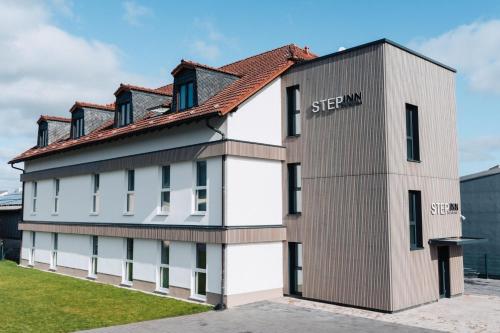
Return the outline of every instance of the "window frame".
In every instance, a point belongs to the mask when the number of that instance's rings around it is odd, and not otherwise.
[[[206,215],[208,211],[208,164],[207,160],[197,160],[194,165],[194,173],[195,175],[193,192],[194,196],[194,200],[193,215]],[[205,174],[204,185],[199,185],[199,170],[198,166],[203,163],[205,167]],[[203,204],[203,200],[205,204],[205,210],[199,210],[199,204]],[[205,194],[205,198],[200,198],[200,194],[203,190]]]
[[[405,113],[406,141],[406,153],[408,162],[421,162],[420,149],[419,121],[418,112],[418,106],[407,103],[405,105]]]
[[[303,244],[299,242],[289,242],[289,253],[292,255],[289,255],[289,273],[291,278],[290,281],[290,288],[289,293],[295,295],[302,296],[303,288]],[[300,278],[301,282],[299,285],[299,271],[300,273]],[[300,290],[298,289],[300,285]]]
[[[30,236],[31,236],[30,240],[31,242],[28,264],[30,266],[34,266],[35,264],[35,259],[36,241],[36,233],[35,231],[31,231]]]
[[[184,111],[194,107],[195,105],[195,90],[194,81],[188,81],[178,85],[176,97],[177,111]]]
[[[134,259],[133,261],[134,253],[134,239],[132,238],[125,238],[124,245],[125,255],[123,260],[122,277],[122,284],[130,286],[133,284],[133,269]],[[131,256],[129,257],[130,252]]]
[[[171,242],[169,241],[160,240],[158,243],[159,250],[159,254],[157,270],[157,282],[156,287],[157,291],[164,293],[169,293],[170,277],[170,263],[169,265],[170,259],[170,254]],[[163,285],[163,278],[166,271],[167,276],[168,274],[167,281],[168,284],[166,288]],[[167,259],[165,264],[163,261],[163,250],[167,247]]]
[[[52,247],[50,255],[50,263],[49,268],[54,271],[57,269],[57,262],[58,242],[58,233],[52,233],[51,239],[52,241]]]
[[[93,215],[98,215],[100,210],[100,173],[96,173],[91,175],[91,209],[90,214]]]
[[[72,119],[71,130],[71,136],[74,140],[75,139],[79,138],[85,135],[85,131],[84,124],[85,126],[84,119],[83,113],[82,115],[76,116]]]
[[[204,301],[206,301],[207,289],[207,243],[196,243],[194,248],[195,252],[195,260],[193,270],[193,280],[192,298]],[[203,246],[205,255],[204,266],[206,267],[198,267],[199,258],[198,255],[198,248]],[[198,282],[198,278],[200,274],[204,274],[205,294],[199,294],[198,291],[199,286]]]
[[[38,132],[37,145],[39,147],[46,147],[48,144],[48,126],[47,122],[43,122],[41,123],[40,123]]]
[[[301,125],[302,116],[301,113],[301,102],[300,85],[294,85],[286,88],[287,103],[286,107],[287,115],[287,137],[300,137],[302,128]]]
[[[98,255],[99,247],[99,237],[95,235],[90,236],[90,253],[89,264],[88,277],[95,279],[97,276]]]
[[[302,212],[302,188],[301,163],[287,163],[288,181],[288,215],[300,215]]]
[[[37,181],[33,181],[32,186],[32,206],[31,208],[32,212],[30,213],[35,214],[37,213],[37,207],[38,189],[38,183]]]
[[[160,192],[159,202],[157,210],[157,215],[169,215],[171,208],[171,165],[162,165],[159,169],[159,181],[160,185],[159,194]],[[163,203],[164,193],[168,193],[168,208],[164,211]],[[164,177],[165,175],[165,170],[168,170],[168,186],[166,186]]]
[[[128,169],[125,173],[126,185],[125,206],[125,210],[123,215],[134,215],[135,211],[135,169]]]
[[[409,238],[410,250],[416,250],[424,248],[423,241],[422,216],[421,191],[413,190],[408,190],[408,206]],[[412,242],[412,237],[413,229],[414,227],[414,242]],[[413,220],[411,219],[413,214]]]
[[[55,178],[53,181],[53,210],[52,215],[58,215],[59,213],[59,208],[60,202],[59,198],[60,192],[60,180],[59,178]]]
[[[116,123],[118,128],[126,126],[133,123],[134,118],[133,117],[133,112],[132,105],[131,101],[129,101],[118,104],[117,109],[117,118]]]

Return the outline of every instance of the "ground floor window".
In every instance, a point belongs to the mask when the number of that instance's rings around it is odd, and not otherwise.
[[[31,244],[29,252],[29,265],[34,266],[35,260],[35,252],[36,236],[36,232],[32,231],[31,234]]]
[[[194,296],[200,298],[204,299],[206,296],[206,244],[196,243],[196,264],[194,272],[194,279],[195,289]]]
[[[96,277],[97,273],[98,255],[98,236],[92,236],[91,239],[91,255],[90,259],[89,276],[92,277]]]
[[[123,278],[123,283],[128,284],[132,284],[133,278],[133,260],[134,240],[131,238],[127,238],[126,241],[126,256],[124,261]]]
[[[158,279],[157,288],[161,291],[167,292],[169,287],[169,263],[170,243],[167,241],[160,241],[161,252],[160,257],[160,262],[158,272]]]
[[[50,262],[50,269],[55,270],[57,266],[57,261],[58,241],[58,235],[57,233],[53,233],[52,236],[52,246]]]
[[[289,262],[290,270],[289,274],[290,276],[290,294],[302,296],[303,284],[302,255],[302,243],[289,243]]]

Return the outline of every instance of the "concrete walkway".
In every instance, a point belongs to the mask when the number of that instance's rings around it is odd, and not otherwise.
[[[365,318],[334,313],[277,302],[266,301],[243,306],[220,312],[213,311],[196,315],[158,320],[86,331],[96,333],[150,333],[177,332],[188,333],[192,332],[207,333],[217,333],[221,332],[234,333],[244,333],[285,332],[289,333],[320,332],[389,332],[437,332],[435,331]]]

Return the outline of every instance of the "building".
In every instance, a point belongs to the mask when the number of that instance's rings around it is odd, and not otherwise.
[[[497,165],[487,170],[480,172],[464,176],[460,178],[460,186],[462,205],[462,215],[466,218],[462,224],[463,235],[473,235],[487,239],[487,242],[472,245],[464,249],[464,264],[465,272],[470,274],[477,275],[481,277],[500,278],[500,170],[500,166]]]
[[[18,230],[18,224],[22,219],[22,195],[18,192],[11,193],[7,192],[0,194],[0,261],[3,258],[19,262],[19,257],[21,245],[21,231]]]
[[[24,162],[25,171],[21,178],[26,187],[23,229],[22,264],[102,281],[227,306],[279,296],[284,294],[388,312],[396,311],[463,293],[462,244],[470,240],[461,237],[455,110],[455,70],[390,41],[384,39],[321,57],[291,44],[217,68],[183,60],[172,72],[173,84],[153,89],[122,84],[115,93],[115,102],[106,106],[77,102],[71,109],[71,118],[40,117],[38,145],[9,161],[13,163]]]

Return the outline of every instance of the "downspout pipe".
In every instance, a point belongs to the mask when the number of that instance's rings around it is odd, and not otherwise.
[[[226,245],[224,242],[221,246],[221,286],[220,301],[215,307],[216,310],[222,310],[226,309],[226,306],[224,298],[225,290],[225,265],[226,249]],[[222,166],[221,170],[222,176],[221,197],[221,225],[223,229],[225,226],[225,204],[226,200],[225,185],[226,163],[226,156],[224,153],[222,156]],[[221,141],[225,141],[226,139],[225,133],[210,124],[210,119],[206,119],[206,126],[213,131],[221,135]]]
[[[24,221],[24,210],[25,192],[25,183],[23,179],[22,186],[22,195],[21,214],[21,222]],[[23,175],[25,172],[25,170],[21,168],[15,166],[14,163],[9,163],[12,168],[17,170],[22,171]],[[19,261],[21,261],[22,255],[23,254],[19,253]],[[22,246],[20,246],[20,253],[22,250]],[[22,241],[23,235],[21,235],[21,243]],[[18,223],[19,225],[19,220]]]

